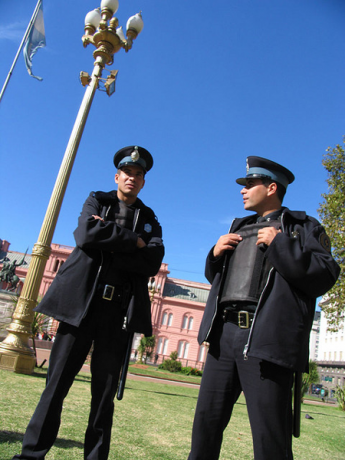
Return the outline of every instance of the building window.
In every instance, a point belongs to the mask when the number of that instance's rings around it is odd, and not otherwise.
[[[167,319],[168,315],[167,312],[164,312],[163,314],[162,321],[162,325],[166,325],[167,323]]]
[[[182,329],[186,329],[187,327],[188,320],[188,316],[186,314],[183,318]]]
[[[193,324],[193,317],[189,317],[187,313],[185,316],[184,314],[182,325],[182,329],[185,329],[192,330]]]
[[[169,340],[168,339],[164,339],[163,351],[163,355],[167,355],[168,344]]]
[[[188,359],[186,358],[188,358],[189,344],[189,343],[184,341],[180,341],[178,347],[178,358]]]
[[[190,317],[189,319],[188,326],[188,330],[192,330],[193,324],[193,317]]]
[[[173,315],[174,314],[170,313],[168,319],[168,326],[171,326],[172,324],[173,319]]]
[[[164,325],[171,326],[172,324],[173,318],[173,314],[166,311],[163,313],[162,320],[162,325]]]
[[[63,260],[56,259],[54,263],[53,270],[56,273],[60,269],[64,262]]]
[[[167,353],[168,344],[169,340],[166,338],[162,337],[158,339],[157,352],[159,354],[161,354],[166,355]]]
[[[199,350],[198,361],[200,362],[204,362],[205,354],[206,347],[203,345],[199,347],[201,348]]]
[[[189,344],[187,341],[185,344],[183,356],[184,359],[187,359],[188,357]]]
[[[162,345],[163,339],[161,338],[158,339],[157,348],[157,353],[160,354],[161,354],[162,349]]]
[[[181,358],[182,356],[183,351],[184,343],[183,341],[180,341],[178,347],[178,358]]]

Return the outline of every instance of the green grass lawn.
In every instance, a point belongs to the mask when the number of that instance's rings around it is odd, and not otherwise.
[[[146,365],[130,364],[129,369],[130,373],[142,375],[149,376],[161,379],[165,379],[174,380],[181,382],[200,384],[201,380],[201,376],[186,375],[182,373],[172,373],[154,366]]]
[[[175,386],[161,382],[145,381],[136,381],[128,378],[123,401],[116,401],[111,450],[108,460],[186,460],[189,452],[193,416],[198,394],[198,388]],[[0,460],[9,460],[14,454],[19,452],[24,431],[45,385],[45,369],[30,376],[0,370],[1,413],[0,430]],[[334,407],[302,404],[302,415],[301,437],[293,440],[295,460],[345,460],[345,413]],[[70,460],[83,458],[83,439],[88,417],[90,398],[90,374],[79,374],[65,401],[61,426],[57,441],[45,460]],[[225,433],[220,460],[252,460],[253,456],[251,436],[244,397],[241,397],[235,407],[232,419]],[[307,412],[314,420],[304,419]]]

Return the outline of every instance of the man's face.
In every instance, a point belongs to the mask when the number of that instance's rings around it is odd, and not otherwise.
[[[134,203],[139,193],[144,186],[145,182],[143,169],[139,166],[131,165],[127,165],[122,168],[116,173],[115,178],[115,182],[118,186],[117,194],[119,199],[128,203]]]
[[[260,215],[263,215],[266,209],[267,203],[267,199],[269,195],[269,187],[268,187],[262,183],[261,179],[253,179],[251,178],[246,180],[246,184],[241,191],[242,197],[243,197],[244,209],[249,211],[253,211]]]

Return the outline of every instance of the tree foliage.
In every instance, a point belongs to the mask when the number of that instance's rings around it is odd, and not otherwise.
[[[153,353],[155,346],[156,342],[156,338],[155,336],[151,336],[149,337],[142,337],[140,341],[140,343],[137,350],[139,355],[138,362],[142,363],[144,357],[144,361],[146,365],[146,363],[147,359],[151,357]]]
[[[335,393],[336,398],[339,404],[339,408],[343,411],[345,411],[345,387],[343,386],[339,386],[337,385]]]
[[[42,313],[36,312],[35,311],[31,327],[31,335],[33,348],[36,359],[36,367],[37,365],[37,359],[36,340],[37,334],[40,333],[46,332],[49,326],[50,318]]]
[[[317,363],[314,361],[310,360],[309,363],[309,373],[304,373],[303,372],[302,377],[301,398],[303,402],[303,398],[304,394],[308,391],[311,394],[311,390],[312,384],[315,384],[319,382],[319,376],[317,368]]]
[[[323,225],[327,233],[331,240],[334,258],[341,267],[341,273],[335,285],[328,293],[326,301],[320,304],[328,323],[328,330],[336,332],[343,325],[345,314],[345,278],[344,274],[345,262],[345,155],[344,146],[338,145],[334,148],[328,147],[324,156],[322,163],[328,174],[327,182],[328,186],[328,193],[322,194],[323,200],[318,211]],[[342,142],[345,143],[345,136]]]

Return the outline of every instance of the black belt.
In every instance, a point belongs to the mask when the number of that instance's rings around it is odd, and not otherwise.
[[[124,286],[122,285],[112,285],[101,283],[99,283],[96,291],[98,295],[100,295],[103,300],[111,301],[120,302],[123,300],[124,294]]]
[[[224,322],[231,322],[235,324],[240,328],[246,329],[250,328],[254,317],[254,313],[243,310],[239,311],[234,311],[226,309],[225,310],[224,308],[222,317]]]

